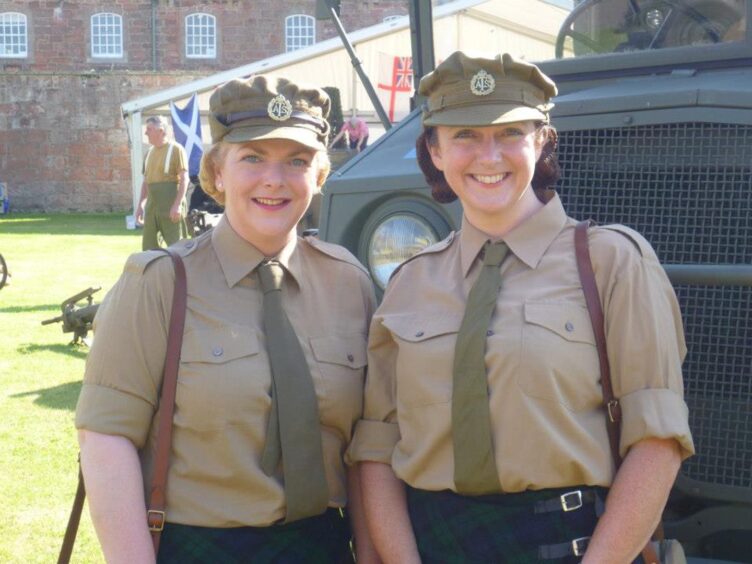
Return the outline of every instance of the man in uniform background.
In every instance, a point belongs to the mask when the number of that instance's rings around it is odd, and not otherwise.
[[[146,135],[151,145],[144,162],[144,175],[139,202],[136,212],[136,221],[143,225],[142,249],[146,250],[160,248],[157,236],[159,232],[168,246],[187,236],[187,226],[185,220],[185,196],[188,184],[188,161],[184,148],[175,141],[168,140],[165,121],[160,116],[152,116],[146,119]]]

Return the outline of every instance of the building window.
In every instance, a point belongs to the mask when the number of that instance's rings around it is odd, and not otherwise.
[[[286,52],[289,52],[311,45],[315,43],[315,18],[311,16],[301,14],[297,14],[286,17],[285,26]]]
[[[186,43],[186,58],[216,58],[216,18],[212,15],[204,13],[195,13],[187,16],[185,21],[186,29],[185,39]]]
[[[28,56],[27,18],[24,14],[12,12],[0,13],[0,57],[17,58],[24,58]]]
[[[123,57],[123,45],[122,18],[120,15],[112,13],[96,13],[91,18],[91,56],[97,58],[119,58]]]

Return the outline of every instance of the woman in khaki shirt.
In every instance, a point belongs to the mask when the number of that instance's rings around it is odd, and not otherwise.
[[[368,324],[375,304],[372,285],[363,267],[343,248],[296,235],[296,226],[330,170],[326,147],[329,100],[324,91],[276,77],[262,75],[226,83],[211,95],[209,116],[213,143],[202,161],[201,179],[204,190],[226,207],[224,215],[214,230],[173,247],[184,259],[188,291],[185,329],[178,377],[166,496],[166,519],[157,562],[237,562],[324,563],[352,561],[349,527],[341,511],[347,502],[362,561],[370,561],[356,471],[344,465],[343,456],[361,412]],[[154,563],[155,556],[147,527],[145,500],[153,468],[158,402],[174,279],[172,263],[160,251],[132,255],[120,279],[100,306],[76,417],[83,470],[94,524],[107,562]],[[268,294],[281,295],[282,310],[264,317]],[[301,362],[283,371],[277,359],[289,359],[297,350]],[[270,328],[286,318],[295,332]],[[315,417],[309,422],[290,406],[300,406]],[[311,455],[303,463],[295,458],[302,450]],[[286,387],[302,365],[303,375]],[[299,438],[312,433],[304,445]],[[281,279],[281,290],[271,282]]]
[[[384,563],[549,562],[623,563],[635,560],[656,526],[682,459],[693,453],[680,369],[685,351],[680,315],[674,293],[650,245],[638,234],[622,225],[590,229],[590,249],[606,320],[607,345],[615,394],[620,400],[623,417],[620,450],[625,459],[616,476],[609,449],[595,341],[576,267],[573,233],[576,222],[567,217],[552,187],[558,178],[555,131],[549,124],[550,99],[557,93],[554,83],[533,65],[505,55],[493,59],[471,58],[457,51],[421,80],[419,91],[427,100],[423,115],[424,131],[417,141],[418,160],[437,201],[461,200],[464,212],[461,230],[404,263],[393,276],[371,324],[364,415],[358,425],[347,456],[361,463],[365,511],[371,536]],[[465,351],[473,340],[481,342],[475,365]]]

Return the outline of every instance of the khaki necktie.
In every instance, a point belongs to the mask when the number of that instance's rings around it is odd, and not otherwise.
[[[323,513],[327,509],[329,497],[323,462],[322,443],[317,400],[309,368],[299,341],[291,324],[282,306],[281,291],[284,270],[278,262],[268,261],[261,264],[257,270],[264,297],[263,320],[272,377],[272,404],[267,433],[267,439],[261,462],[262,469],[268,475],[274,475],[281,457],[287,508],[286,523]]]
[[[452,425],[455,469],[454,480],[458,492],[469,495],[477,495],[500,492],[501,489],[495,464],[491,432],[490,412],[485,361],[485,348],[488,328],[495,308],[501,283],[500,266],[508,251],[506,244],[502,242],[495,243],[485,242],[483,266],[478,278],[469,293],[465,312],[456,342],[453,378]]]

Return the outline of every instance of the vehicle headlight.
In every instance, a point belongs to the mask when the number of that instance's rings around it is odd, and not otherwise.
[[[375,227],[368,242],[367,255],[369,269],[374,280],[381,289],[385,288],[391,275],[400,264],[431,244],[436,243],[439,239],[434,230],[428,222],[415,215],[406,213],[398,213],[388,217]]]

